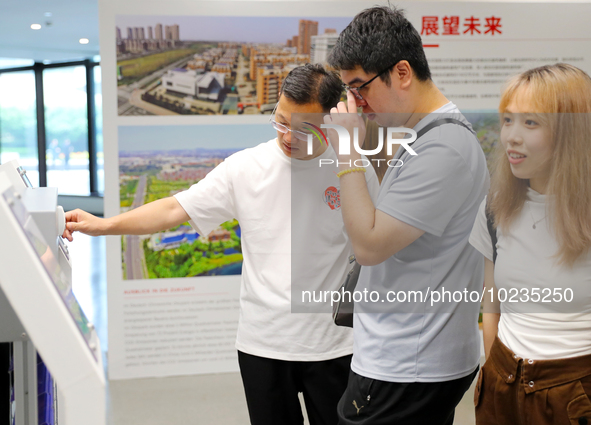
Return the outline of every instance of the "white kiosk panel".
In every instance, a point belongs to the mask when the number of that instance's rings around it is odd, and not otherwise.
[[[99,340],[93,327],[86,318],[71,290],[71,278],[48,243],[55,242],[45,240],[25,201],[35,189],[15,186],[13,180],[4,172],[0,171],[0,258],[2,262],[0,269],[0,286],[56,382],[63,397],[60,401],[60,414],[65,425],[105,425],[105,382]]]

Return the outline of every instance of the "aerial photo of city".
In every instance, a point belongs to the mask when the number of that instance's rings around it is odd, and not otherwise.
[[[153,201],[173,195],[188,188],[202,179],[217,165],[234,152],[256,145],[273,137],[273,128],[267,125],[201,125],[197,126],[119,126],[119,163],[120,211],[124,212]],[[150,235],[122,237],[122,271],[124,280],[241,274],[242,264],[241,233],[239,224],[235,219],[222,224],[208,235],[200,235],[187,223],[167,231]],[[217,143],[215,148],[210,147],[214,137]]]
[[[118,115],[225,115],[270,113],[278,100],[278,92],[284,78],[294,67],[307,63],[326,63],[327,57],[340,33],[350,21],[350,18],[228,17],[212,17],[136,16],[120,15],[116,19],[118,98]]]
[[[228,156],[240,150],[257,145],[275,137],[273,128],[266,124],[239,124],[230,125],[142,126],[119,126],[119,156],[120,211],[124,212],[156,200],[173,195],[188,188],[202,179]],[[173,229],[150,235],[122,237],[122,271],[124,280],[240,274],[242,265],[241,233],[239,224],[235,219],[222,224],[208,235],[200,235],[187,223]],[[499,139],[500,125],[498,113],[475,112],[465,114],[477,134],[490,166],[492,159],[491,153]]]

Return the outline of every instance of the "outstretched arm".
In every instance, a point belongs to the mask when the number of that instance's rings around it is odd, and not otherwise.
[[[175,197],[168,197],[147,204],[127,212],[107,219],[103,219],[79,209],[74,210],[66,213],[66,229],[62,236],[70,241],[73,241],[73,233],[77,231],[91,236],[108,235],[143,235],[165,230],[179,225],[191,219]]]

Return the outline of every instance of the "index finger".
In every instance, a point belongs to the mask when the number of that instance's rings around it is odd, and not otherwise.
[[[348,112],[351,113],[357,113],[357,108],[356,99],[354,95],[353,95],[351,91],[347,91],[347,96]]]
[[[73,237],[72,233],[68,230],[66,229],[63,234],[62,237],[65,237],[68,241],[72,242],[73,241]]]

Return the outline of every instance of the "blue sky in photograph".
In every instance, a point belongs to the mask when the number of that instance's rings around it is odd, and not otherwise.
[[[170,150],[176,150],[202,148],[209,149],[241,149],[258,145],[276,137],[276,133],[270,124],[243,124],[239,125],[190,125],[180,126],[176,125],[164,126],[120,126],[118,131],[119,151]]]
[[[116,20],[116,26],[120,28],[123,38],[127,38],[127,27],[145,27],[146,38],[148,25],[154,27],[159,23],[163,25],[163,32],[166,25],[179,25],[180,40],[223,41],[261,43],[284,43],[298,33],[300,18],[319,22],[318,34],[323,34],[326,28],[332,28],[340,32],[351,22],[352,17],[258,17],[201,16],[157,16],[135,15],[117,15]]]

